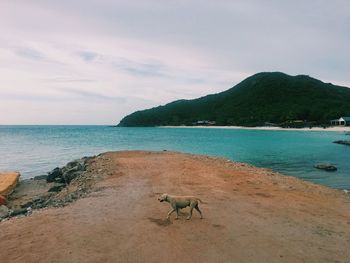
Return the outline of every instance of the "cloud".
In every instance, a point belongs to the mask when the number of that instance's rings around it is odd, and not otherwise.
[[[17,48],[15,49],[15,53],[19,56],[27,59],[38,60],[44,60],[45,58],[44,54],[36,50],[30,48],[26,48],[24,47],[22,48]]]
[[[59,88],[58,90],[69,94],[76,95],[77,95],[87,101],[94,100],[111,101],[117,103],[124,103],[126,102],[126,98],[125,97],[121,97],[106,95],[95,92],[91,92],[84,90],[77,89],[71,88]]]
[[[98,54],[94,52],[88,51],[81,51],[79,52],[78,53],[78,54],[84,61],[89,62],[93,61],[94,60],[98,57]]]
[[[78,82],[83,83],[96,82],[96,80],[90,79],[77,79],[57,78],[54,78],[50,79],[45,79],[49,82],[64,83],[71,83],[69,82],[76,83]]]
[[[132,75],[140,76],[145,77],[169,77],[165,72],[165,66],[160,64],[150,63],[137,63],[129,61],[126,62],[125,60],[121,63],[122,62],[116,63],[114,63],[115,68],[119,70],[122,70]]]
[[[0,117],[0,123],[76,123],[115,123],[125,115],[133,111],[159,105],[178,99],[189,99],[226,90],[250,75],[262,71],[282,71],[292,75],[305,74],[336,84],[348,85],[350,68],[349,35],[350,21],[349,2],[344,0],[326,1],[322,0],[306,1],[297,0],[292,2],[272,0],[264,1],[253,0],[241,1],[207,1],[191,0],[167,1],[147,0],[138,2],[117,0],[95,0],[87,1],[1,0],[0,5],[0,100],[0,112],[8,112]],[[21,102],[27,108],[21,112]]]

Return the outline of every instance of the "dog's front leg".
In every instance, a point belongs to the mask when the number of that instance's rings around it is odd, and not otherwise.
[[[176,219],[180,218],[179,217],[179,208],[176,208]]]
[[[175,211],[177,210],[175,209],[173,209],[169,211],[167,217],[167,219],[169,219],[171,214]]]

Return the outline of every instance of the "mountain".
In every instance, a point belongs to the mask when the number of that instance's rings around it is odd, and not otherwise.
[[[123,118],[117,126],[124,127],[149,126],[182,125],[191,125],[196,122],[203,120],[209,120],[214,122],[218,125],[263,126],[266,122],[282,125],[300,122],[307,123],[328,125],[330,119],[338,118],[341,116],[350,116],[350,89],[346,87],[337,86],[330,83],[325,83],[321,81],[310,77],[306,75],[291,76],[280,72],[262,72],[249,77],[230,89],[220,93],[214,94],[191,100],[178,100],[165,105],[145,110],[135,112]]]

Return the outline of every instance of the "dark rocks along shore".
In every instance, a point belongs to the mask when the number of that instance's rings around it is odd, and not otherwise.
[[[7,218],[22,215],[29,215],[33,209],[38,209],[48,207],[61,207],[79,198],[86,196],[89,190],[87,183],[91,181],[91,178],[84,178],[92,175],[87,175],[90,160],[95,157],[83,157],[83,158],[72,161],[60,168],[56,167],[46,175],[37,176],[33,178],[20,181],[20,182],[8,198],[6,206],[2,206],[0,210],[0,221]]]

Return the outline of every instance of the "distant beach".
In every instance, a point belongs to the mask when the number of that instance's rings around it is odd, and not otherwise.
[[[273,127],[267,126],[255,127],[235,126],[158,126],[158,128],[196,128],[227,129],[236,129],[257,130],[267,130],[274,131],[272,130],[281,131],[323,131],[342,132],[350,132],[350,126],[336,126],[324,128],[322,127],[302,128],[291,128]]]

